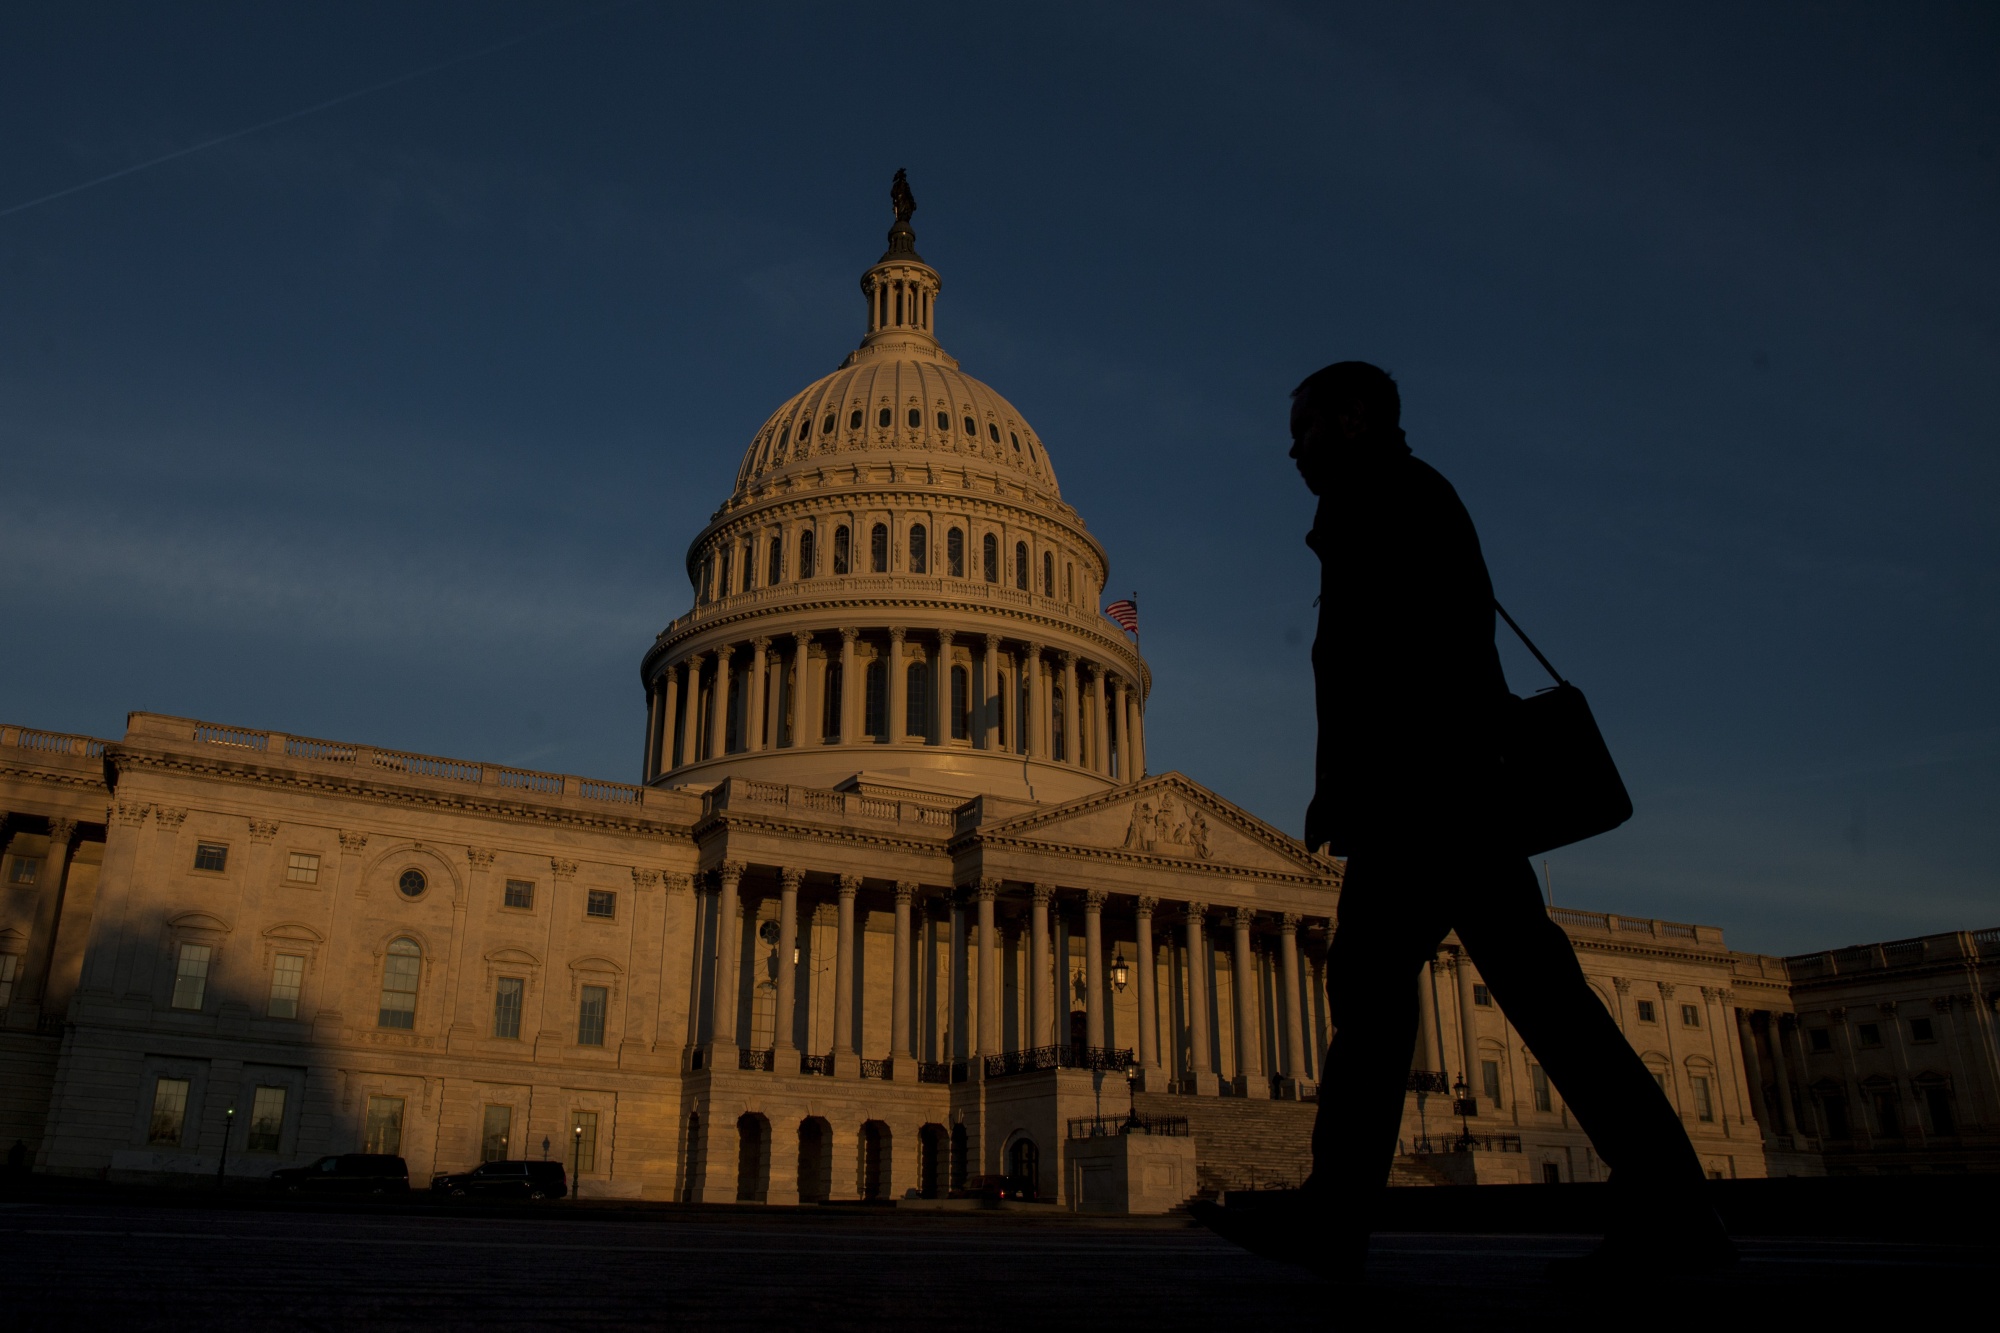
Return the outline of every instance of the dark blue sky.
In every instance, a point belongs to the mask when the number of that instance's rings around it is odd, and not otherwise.
[[[1311,502],[1286,464],[1286,392],[1322,362],[1361,356],[1399,376],[1412,446],[1454,480],[1478,523],[1500,595],[1592,699],[1639,806],[1628,828],[1550,858],[1557,901],[1723,925],[1736,946],[1786,951],[2000,922],[2000,79],[2000,16],[1989,6],[1354,7],[1153,4],[1013,7],[612,7],[477,58],[0,219],[1,717],[114,737],[133,708],[631,780],[640,760],[639,654],[689,599],[682,556],[769,410],[843,357],[862,328],[856,276],[881,250],[892,170],[910,169],[922,252],[943,272],[942,341],[1036,423],[1071,500],[1111,552],[1114,591],[1138,590],[1155,681],[1148,754],[1296,833],[1310,789]],[[0,33],[0,210],[563,20],[567,5],[9,7]],[[1516,689],[1537,686],[1532,662],[1509,652]]]

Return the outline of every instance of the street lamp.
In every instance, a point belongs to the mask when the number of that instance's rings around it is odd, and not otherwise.
[[[1453,1111],[1461,1117],[1462,1132],[1454,1144],[1454,1152],[1468,1152],[1474,1147],[1475,1141],[1469,1130],[1469,1115],[1476,1113],[1477,1104],[1470,1092],[1462,1072],[1453,1084],[1454,1098]]]
[[[1125,990],[1129,980],[1129,966],[1122,957],[1122,944],[1116,952],[1110,968],[1110,977],[1117,992],[1121,993]]]
[[[573,1154],[571,1197],[575,1198],[580,1197],[580,1152],[583,1127],[580,1123],[573,1126],[574,1145]]]
[[[225,1126],[218,1163],[217,1182],[218,1188],[223,1187],[229,1141],[235,1109],[232,1103],[225,1111]]]
[[[551,1143],[549,1138],[546,1134],[541,1142],[542,1160],[546,1162],[548,1160]]]

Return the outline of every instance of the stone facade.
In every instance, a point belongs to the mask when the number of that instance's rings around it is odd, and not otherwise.
[[[688,551],[695,603],[644,654],[643,782],[632,785],[139,713],[115,741],[0,728],[0,1144],[19,1139],[49,1173],[139,1179],[258,1173],[339,1150],[399,1151],[418,1180],[495,1156],[559,1156],[589,1194],[768,1202],[939,1194],[986,1181],[1070,1206],[1162,1208],[1196,1189],[1297,1179],[1327,1038],[1324,963],[1342,868],[1180,774],[1148,769],[1144,716],[1153,681],[1134,640],[1099,612],[1109,558],[1061,496],[1040,434],[936,344],[937,272],[918,258],[905,212],[861,284],[869,315],[861,347],[757,430],[730,495]],[[1893,1165],[1972,1142],[1997,1127],[1989,933],[1857,966],[1732,955],[1717,929],[1555,908],[1602,998],[1675,1102],[1714,1175]],[[1450,940],[1418,984],[1422,1010],[1399,1180],[1598,1179],[1589,1144]],[[1855,1098],[1911,1089],[1919,1132],[1840,1141],[1799,1116],[1830,1081]],[[1854,1020],[1864,1004],[1894,1015],[1879,1052],[1842,1026],[1830,1052],[1785,1041]],[[1134,1114],[1160,1132],[1123,1135]]]

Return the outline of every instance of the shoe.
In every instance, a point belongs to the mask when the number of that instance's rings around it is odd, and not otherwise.
[[[1306,1270],[1323,1282],[1358,1283],[1364,1279],[1367,1244],[1366,1235],[1342,1241],[1317,1217],[1302,1216],[1298,1207],[1243,1209],[1232,1209],[1208,1200],[1191,1201],[1188,1211],[1196,1220],[1219,1236],[1256,1255]]]

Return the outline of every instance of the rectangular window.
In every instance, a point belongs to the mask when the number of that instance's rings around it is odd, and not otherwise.
[[[1650,1023],[1655,1021],[1655,1007],[1653,1002],[1649,1000],[1637,1000],[1636,1007],[1638,1021]]]
[[[512,1112],[511,1106],[489,1105],[484,1108],[481,1148],[481,1162],[489,1162],[508,1160]]]
[[[525,986],[524,978],[500,977],[496,983],[494,1010],[493,1035],[498,1038],[519,1039]]]
[[[608,989],[601,986],[585,986],[581,989],[577,1044],[591,1046],[603,1046],[605,1037],[605,1018],[608,999]]]
[[[1480,1064],[1483,1089],[1485,1095],[1492,1103],[1495,1108],[1499,1108],[1502,1103],[1500,1069],[1498,1061],[1482,1060]]]
[[[1873,1023],[1863,1023],[1858,1025],[1857,1032],[1860,1045],[1865,1048],[1874,1048],[1881,1046],[1881,1036],[1879,1024]]]
[[[1877,1122],[1878,1133],[1885,1137],[1895,1138],[1903,1136],[1898,1095],[1892,1088],[1878,1088],[1871,1093]]]
[[[193,866],[197,870],[221,872],[226,869],[228,850],[227,845],[202,842],[197,844]]]
[[[1669,1091],[1668,1086],[1668,1077],[1665,1073],[1658,1071],[1651,1071],[1653,1079],[1663,1095],[1667,1095]]]
[[[1808,1029],[1809,1046],[1813,1053],[1830,1053],[1832,1049],[1832,1040],[1830,1030],[1823,1028]]]
[[[210,946],[194,944],[183,944],[179,948],[171,1006],[178,1009],[199,1010],[203,1004],[207,976],[212,955]]]
[[[1547,1112],[1553,1110],[1551,1088],[1545,1069],[1537,1064],[1530,1064],[1529,1069],[1534,1108],[1538,1111]]]
[[[1819,1099],[1822,1120],[1827,1138],[1839,1140],[1845,1140],[1851,1137],[1846,1100],[1841,1092],[1829,1090],[1820,1094]]]
[[[18,976],[20,960],[18,955],[0,954],[0,1010],[9,1003]]]
[[[1483,983],[1476,983],[1472,986],[1475,1006],[1490,1007],[1492,1002],[1489,988]]]
[[[1702,1122],[1713,1122],[1715,1118],[1709,1080],[1706,1076],[1690,1075],[1690,1084],[1697,1114],[1697,1119]]]
[[[588,917],[604,919],[615,919],[617,894],[613,890],[591,889],[587,893],[586,913]]]
[[[311,885],[316,885],[319,877],[319,856],[313,853],[291,852],[288,858],[286,882]]]
[[[1934,1040],[1934,1032],[1932,1019],[1927,1018],[1915,1018],[1910,1021],[1910,1033],[1912,1042],[1930,1042]]]
[[[597,1145],[598,1117],[597,1112],[577,1111],[572,1113],[572,1166],[577,1175],[594,1171]]]
[[[1542,1166],[1543,1184],[1562,1184],[1562,1175],[1559,1163],[1553,1162],[1545,1162]]]
[[[181,1142],[190,1083],[185,1079],[159,1078],[156,1082],[155,1093],[148,1131],[148,1144],[177,1145]]]
[[[32,885],[37,882],[40,860],[32,857],[16,856],[12,863],[11,883],[18,885]]]
[[[367,1106],[364,1134],[363,1151],[372,1154],[399,1155],[404,1106],[404,1098],[391,1096],[369,1096]]]
[[[297,1018],[305,958],[301,955],[280,953],[274,960],[270,992],[267,1007],[268,1016],[288,1019]]]
[[[503,895],[503,907],[532,910],[535,884],[531,881],[518,879],[508,879],[505,883]]]
[[[254,1093],[248,1130],[247,1145],[249,1152],[279,1152],[287,1091],[283,1086],[258,1086]]]
[[[1695,1028],[1700,1027],[1700,1011],[1697,1005],[1683,1003],[1680,1007],[1681,1019],[1684,1027]]]

